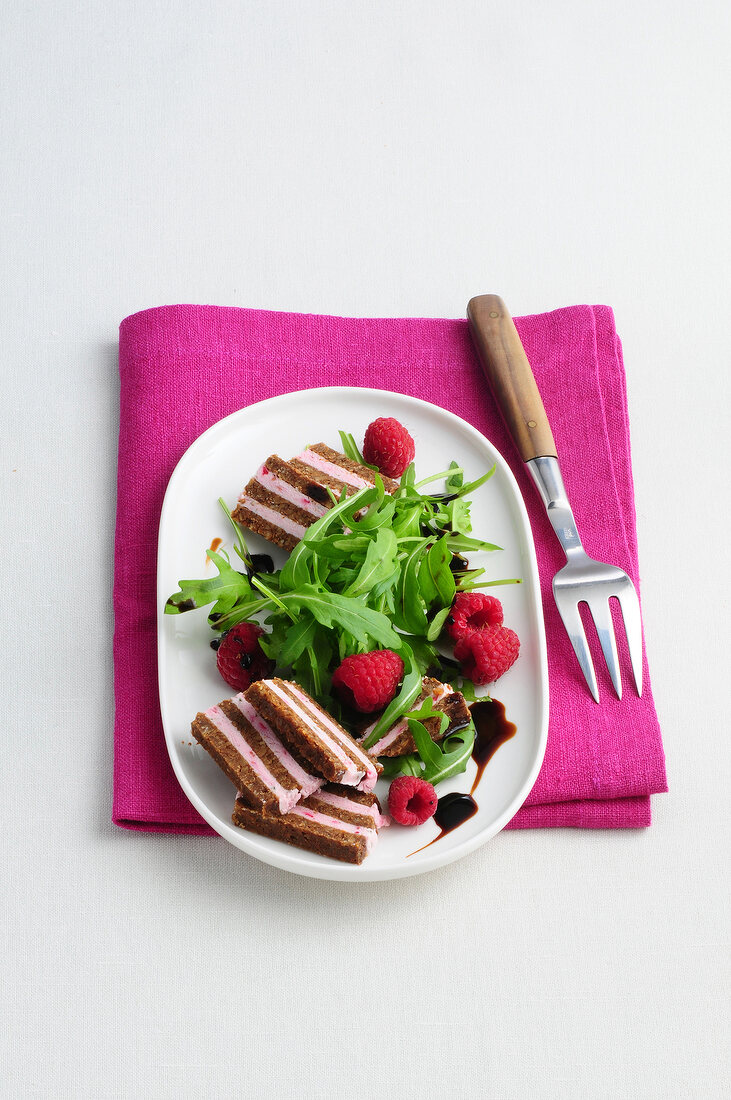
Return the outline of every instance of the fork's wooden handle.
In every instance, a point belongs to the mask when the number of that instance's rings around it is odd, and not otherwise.
[[[543,456],[556,456],[557,452],[549,423],[531,367],[512,318],[500,296],[490,294],[473,297],[466,308],[469,326],[482,368],[489,382],[515,444],[524,461]]]

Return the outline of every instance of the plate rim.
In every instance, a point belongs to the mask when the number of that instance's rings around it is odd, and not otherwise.
[[[156,562],[157,677],[160,711],[167,753],[176,778],[186,796],[199,814],[221,838],[261,862],[301,876],[332,881],[384,881],[424,874],[459,860],[495,837],[517,813],[535,784],[544,759],[548,735],[549,697],[547,650],[539,573],[532,529],[521,490],[506,460],[492,442],[470,422],[437,404],[397,391],[355,386],[320,386],[290,391],[254,402],[219,419],[198,435],[179,458],[166,486],[159,520]],[[257,844],[259,837],[226,824],[231,836],[223,834],[179,765],[176,742],[166,720],[166,703],[162,660],[168,643],[164,629],[164,606],[168,593],[162,590],[162,567],[167,515],[171,510],[178,482],[209,438],[225,430],[229,423],[258,410],[307,395],[350,396],[367,394],[373,397],[394,397],[457,422],[459,426],[493,453],[496,465],[512,487],[514,500],[521,522],[531,575],[531,591],[534,597],[541,701],[537,751],[527,775],[519,790],[504,811],[488,826],[462,842],[414,863],[392,868],[369,868],[367,860],[357,865],[322,858],[322,864],[308,862],[315,854],[284,844],[262,851]]]

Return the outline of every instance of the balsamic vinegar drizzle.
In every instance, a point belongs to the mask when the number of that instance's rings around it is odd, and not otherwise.
[[[408,855],[413,855],[434,843],[472,817],[478,811],[478,805],[473,796],[487,765],[501,745],[512,738],[517,731],[517,727],[507,719],[504,705],[497,700],[486,698],[472,704],[470,710],[475,727],[475,739],[472,756],[477,765],[477,773],[469,794],[453,792],[439,798],[434,820],[440,829],[439,834],[430,842]]]
[[[477,764],[477,773],[470,794],[474,792],[483,775],[485,768],[500,746],[513,737],[517,731],[517,727],[506,718],[504,705],[495,699],[484,699],[472,704],[470,708],[476,731],[476,735],[472,755]]]
[[[250,555],[253,573],[274,573],[274,563],[271,555],[264,553],[255,553]]]

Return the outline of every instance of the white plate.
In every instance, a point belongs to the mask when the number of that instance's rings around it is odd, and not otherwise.
[[[528,519],[518,485],[501,455],[474,427],[442,408],[403,395],[371,389],[336,387],[300,391],[267,400],[226,417],[202,434],[181,458],[168,485],[161,516],[158,551],[158,651],[160,702],[168,752],[179,783],[198,812],[224,839],[266,863],[303,875],[326,879],[371,881],[413,875],[437,868],[464,856],[495,835],[514,815],[532,789],[544,756],[548,720],[548,688],[544,630],[535,553]],[[378,416],[393,416],[406,425],[415,440],[417,480],[447,468],[452,458],[465,468],[465,480],[473,480],[495,463],[496,474],[471,497],[474,535],[504,547],[500,552],[468,554],[472,566],[486,565],[489,578],[521,577],[524,583],[494,589],[504,605],[505,623],[516,630],[521,640],[520,658],[493,688],[493,696],[503,702],[518,731],[491,759],[475,794],[480,810],[469,820],[420,853],[411,855],[440,832],[433,820],[411,829],[394,824],[382,831],[375,849],[360,866],[341,863],[239,829],[231,823],[235,787],[199,746],[191,746],[190,724],[194,716],[227,696],[227,689],[217,671],[205,609],[171,617],[163,614],[165,601],[178,587],[178,580],[206,575],[205,551],[217,537],[231,550],[231,530],[216,500],[222,496],[232,507],[246,482],[266,457],[275,452],[288,458],[309,443],[323,441],[339,450],[339,428],[350,432],[361,442],[367,425]],[[470,790],[476,766],[471,760],[466,772],[439,785],[438,794]],[[257,536],[246,535],[252,552],[268,552],[280,566],[286,555]],[[384,804],[388,784],[381,780],[377,792]]]

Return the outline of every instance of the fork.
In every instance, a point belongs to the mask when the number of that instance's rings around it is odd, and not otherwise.
[[[620,605],[634,680],[638,696],[642,691],[642,635],[639,602],[635,587],[626,572],[615,566],[591,559],[583,548],[561,474],[552,432],[531,367],[512,318],[500,297],[491,294],[472,297],[467,308],[469,326],[482,368],[490,384],[514,442],[531,475],[546,509],[549,520],[568,561],[553,577],[554,599],[586,681],[595,701],[599,702],[597,679],[580,612],[580,603],[586,604],[593,620],[610,677],[618,698],[622,698],[622,685],[615,634],[609,600],[616,597]]]

